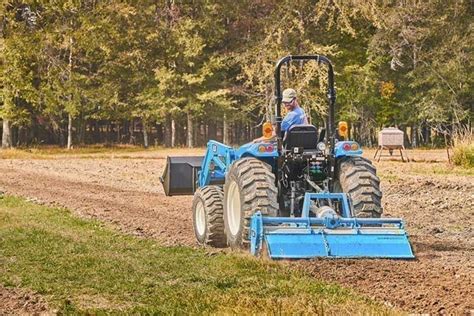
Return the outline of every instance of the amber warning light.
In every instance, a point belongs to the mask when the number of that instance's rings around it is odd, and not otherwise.
[[[348,139],[348,126],[347,122],[343,121],[342,121],[338,123],[338,132],[339,136],[341,136],[344,140]]]
[[[263,136],[266,138],[271,138],[273,135],[273,128],[271,123],[269,122],[265,122],[263,125],[262,130]]]

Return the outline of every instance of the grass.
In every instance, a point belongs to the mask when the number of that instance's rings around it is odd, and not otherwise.
[[[402,162],[385,162],[385,168],[380,168],[377,173],[379,177],[383,180],[390,181],[397,181],[401,179],[406,175],[441,176],[474,176],[474,168],[467,168],[456,166],[446,163],[417,163],[403,164]],[[399,169],[394,171],[387,168],[388,163],[391,163],[392,168],[399,167]]]
[[[457,141],[453,149],[453,161],[455,165],[463,167],[469,169],[474,169],[474,137],[472,136],[461,141]]]
[[[474,168],[469,168],[454,166],[447,164],[430,164],[422,167],[416,166],[409,171],[414,174],[429,175],[437,175],[441,176],[445,175],[464,176],[474,176]]]
[[[145,150],[144,147],[127,145],[108,146],[102,145],[92,145],[88,146],[78,147],[68,150],[67,148],[55,146],[43,146],[27,148],[18,148],[2,150],[0,152],[0,159],[46,159],[54,157],[52,156],[77,155],[106,154],[115,153],[132,153]]]
[[[40,159],[77,158],[85,159],[90,158],[102,158],[106,159],[115,158],[130,159],[153,158],[165,158],[167,155],[181,153],[184,155],[204,155],[204,148],[197,148],[191,149],[183,147],[168,148],[152,146],[147,149],[140,146],[122,145],[109,146],[99,145],[89,145],[87,146],[74,148],[70,150],[62,147],[52,146],[43,146],[32,148],[24,148],[0,149],[0,159]]]
[[[164,247],[151,240],[142,239],[120,233],[98,221],[79,219],[70,214],[67,210],[36,205],[15,197],[5,196],[0,198],[0,284],[9,287],[21,287],[36,291],[46,299],[52,308],[62,313],[83,313],[100,314],[104,313],[161,314],[296,314],[393,314],[394,312],[339,286],[322,283],[301,272],[296,272],[277,263],[253,258],[246,254],[209,254],[205,250],[186,247]]]

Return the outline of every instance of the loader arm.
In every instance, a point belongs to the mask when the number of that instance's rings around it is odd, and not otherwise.
[[[225,175],[227,170],[229,166],[235,159],[235,150],[231,147],[216,141],[212,140],[208,142],[207,147],[206,153],[203,160],[201,168],[198,175],[198,186],[203,187],[212,183],[217,183],[225,181]]]
[[[278,152],[276,147],[272,142],[252,143],[247,143],[236,149],[219,142],[212,140],[207,143],[207,149],[199,172],[198,181],[198,187],[202,187],[211,184],[219,184],[223,183],[229,167],[235,160],[246,157],[253,157],[268,162],[271,166],[273,160],[278,157]]]

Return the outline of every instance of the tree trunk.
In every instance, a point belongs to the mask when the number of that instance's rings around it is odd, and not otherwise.
[[[101,134],[100,124],[99,121],[95,121],[94,124],[94,134],[93,139],[94,137],[93,143],[100,143],[102,141]]]
[[[165,119],[164,128],[164,146],[167,147],[171,147],[171,133],[172,135],[171,128],[171,120],[168,114]]]
[[[72,125],[73,121],[72,116],[71,114],[68,114],[68,129],[67,144],[67,148],[68,150],[72,149]]]
[[[11,130],[12,146],[15,147],[19,147],[18,136],[18,127],[12,127]]]
[[[73,40],[72,35],[69,40],[70,47],[69,48],[69,59],[68,63],[69,75],[69,80],[72,80],[72,75],[73,55]],[[69,151],[72,147],[72,121],[73,121],[71,113],[70,113],[68,113],[68,129],[67,144],[67,148]],[[72,95],[70,95],[69,98],[70,102],[73,100]],[[69,112],[72,110],[70,109],[69,108]]]
[[[147,148],[149,147],[149,141],[147,128],[147,124],[145,120],[143,119],[142,118],[143,135],[144,143],[144,147]]]
[[[80,121],[78,136],[77,141],[78,143],[83,145],[85,142],[85,133],[87,126],[87,122],[84,118],[82,114]]]
[[[119,145],[121,142],[121,126],[119,121],[117,121],[116,126],[117,130],[116,141]]]
[[[229,145],[230,141],[229,125],[227,119],[227,115],[224,115],[223,126],[223,143],[227,145]]]
[[[209,132],[210,126],[209,126],[205,124],[201,124],[200,129],[200,134],[198,146],[205,146],[210,139],[214,140],[217,138],[211,138],[207,135],[209,135]]]
[[[206,139],[206,135],[204,135],[204,143],[207,143],[208,140],[217,140],[217,128],[215,122],[210,122],[208,125],[208,130],[207,137],[210,139]]]
[[[23,146],[28,146],[28,130],[26,127],[22,126],[21,125],[18,129],[18,134],[17,145],[18,147]]]
[[[61,122],[59,129],[59,143],[61,147],[64,147],[66,143],[65,139],[64,130],[64,126]]]
[[[188,113],[187,116],[187,147],[189,148],[193,148],[194,146],[194,127],[192,117],[190,113]]]
[[[106,126],[106,145],[110,145],[110,135],[111,125],[110,121],[107,121]]]
[[[234,140],[236,144],[240,144],[241,142],[242,127],[241,123],[235,123],[233,127],[233,130]]]
[[[134,134],[135,128],[134,119],[132,119],[131,121],[130,119],[129,130],[129,144],[135,144],[135,138]]]
[[[372,148],[373,146],[372,137],[373,137],[371,129],[369,129],[368,136],[368,147]]]
[[[157,133],[156,134],[156,139],[155,141],[156,145],[165,145],[164,141],[163,124],[161,123],[155,123]]]
[[[412,148],[416,148],[418,145],[417,138],[418,130],[416,124],[414,124],[412,125],[411,134],[412,138],[411,142],[412,144]]]
[[[176,143],[176,126],[175,119],[171,119],[171,147],[175,147]]]
[[[408,126],[404,125],[399,128],[403,131],[404,135],[404,146],[407,147],[410,142],[408,134],[407,127]]]
[[[2,142],[2,148],[4,149],[13,147],[12,146],[11,130],[10,127],[9,120],[5,119],[3,119],[3,123]]]

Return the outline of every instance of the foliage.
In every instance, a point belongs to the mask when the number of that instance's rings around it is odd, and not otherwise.
[[[64,0],[52,2],[25,0],[1,0],[0,5],[0,93],[1,117],[11,122],[15,128],[41,126],[61,134],[70,115],[76,122],[76,132],[80,124],[106,121],[116,123],[136,118],[148,125],[160,123],[166,132],[174,119],[180,131],[188,130],[190,122],[206,125],[220,125],[225,117],[236,126],[240,124],[257,125],[264,119],[273,119],[273,70],[275,61],[284,55],[315,53],[328,55],[335,64],[339,118],[348,120],[359,132],[360,141],[370,141],[381,126],[411,127],[415,138],[422,129],[433,129],[441,135],[454,135],[459,126],[469,125],[472,120],[473,88],[473,6],[470,0],[426,1],[265,0],[157,1]],[[283,84],[297,89],[301,103],[317,125],[323,125],[327,110],[326,101],[325,70],[314,63],[292,63],[283,68]]]

